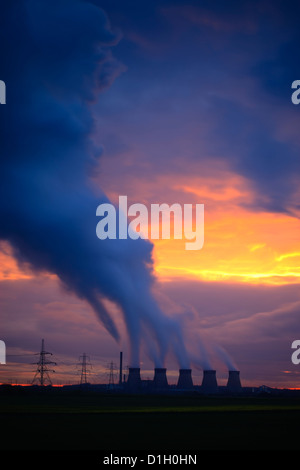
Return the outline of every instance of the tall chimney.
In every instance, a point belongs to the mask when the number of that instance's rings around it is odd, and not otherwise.
[[[233,370],[229,370],[228,380],[227,385],[227,389],[231,392],[239,392],[243,389],[242,388],[240,380],[240,371]]]
[[[119,384],[121,387],[122,383],[122,358],[123,354],[124,353],[120,352],[120,363],[119,378]]]
[[[155,372],[153,381],[153,385],[154,389],[159,390],[163,390],[168,388],[168,383],[166,373],[166,368],[155,368]]]
[[[202,385],[201,388],[203,392],[208,393],[215,393],[218,391],[218,387],[216,377],[216,371],[214,370],[204,370],[203,373]]]
[[[179,372],[179,376],[177,385],[177,389],[179,389],[188,390],[193,389],[193,383],[191,373],[192,372],[191,369],[180,369]]]
[[[140,368],[129,368],[129,372],[127,382],[127,388],[134,392],[139,390],[141,386]]]

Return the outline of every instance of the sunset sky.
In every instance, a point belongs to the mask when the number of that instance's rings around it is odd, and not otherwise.
[[[92,382],[105,382],[111,360],[118,367],[119,351],[123,350],[125,365],[130,365],[130,344],[135,334],[140,336],[140,362],[142,377],[152,378],[156,343],[144,325],[167,325],[158,313],[180,325],[189,350],[195,384],[201,384],[203,366],[216,369],[218,383],[226,384],[229,360],[240,372],[243,386],[300,387],[300,366],[291,364],[292,342],[300,337],[300,218],[300,107],[291,102],[291,83],[299,78],[300,2],[268,1],[135,1],[19,0],[6,5],[0,19],[0,77],[7,85],[7,105],[0,105],[0,271],[1,334],[7,348],[7,365],[0,365],[0,382],[25,382],[32,380],[42,338],[57,364],[52,380],[60,384],[78,381],[78,358],[85,352],[92,359]],[[127,195],[129,203],[156,204],[204,204],[204,247],[198,251],[185,251],[185,240],[102,241],[96,238],[96,206],[107,199],[117,205],[119,195]],[[176,383],[180,363],[172,350],[165,358],[170,383]]]

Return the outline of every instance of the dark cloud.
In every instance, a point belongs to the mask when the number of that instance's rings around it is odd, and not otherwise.
[[[105,299],[109,299],[120,307],[125,319],[131,346],[131,363],[138,366],[142,338],[150,336],[158,363],[163,362],[168,346],[176,343],[178,360],[187,363],[180,330],[175,321],[163,315],[152,296],[152,244],[144,240],[99,240],[96,236],[96,208],[102,202],[110,202],[100,188],[93,188],[88,177],[97,167],[99,149],[95,149],[92,142],[94,127],[93,103],[97,101],[99,93],[125,68],[112,57],[111,47],[117,43],[120,35],[112,30],[106,14],[92,3],[79,0],[49,1],[20,0],[15,3],[6,5],[2,21],[1,56],[5,79],[9,90],[8,104],[1,108],[0,126],[1,132],[1,168],[0,211],[1,219],[0,238],[9,241],[19,262],[29,263],[33,270],[55,273],[65,287],[90,304],[109,333],[119,342],[120,336],[116,323],[106,306]],[[14,28],[20,24],[17,34]]]
[[[85,238],[91,229],[91,216],[96,200],[89,191],[83,174],[91,159],[92,150],[88,137],[92,127],[92,116],[85,102],[95,98],[107,80],[102,84],[101,77],[111,55],[105,49],[116,42],[117,36],[111,31],[105,14],[88,3],[77,1],[52,2],[19,1],[12,4],[6,4],[1,26],[1,59],[5,79],[9,90],[7,107],[1,109],[1,209],[2,220],[0,236],[12,244],[19,261],[29,261],[35,269],[48,270],[57,273],[66,285],[93,303],[108,330],[117,338],[118,334],[112,321],[95,294],[95,280],[89,283],[85,277],[83,265],[79,261],[79,254],[84,248],[87,264],[91,263],[93,248],[89,249]],[[19,25],[18,33],[14,30]]]
[[[123,145],[135,150],[138,141],[141,158],[144,154],[154,171],[168,172],[178,158],[192,166],[195,159],[206,165],[208,160],[221,159],[235,172],[248,179],[257,195],[254,208],[258,210],[294,213],[298,203],[296,199],[299,183],[299,142],[295,130],[299,125],[299,112],[291,102],[291,82],[298,78],[299,49],[298,2],[292,1],[288,6],[280,0],[273,2],[225,2],[200,2],[191,2],[187,5],[181,1],[174,2],[162,1],[152,2],[146,6],[133,2],[134,10],[125,8],[123,2],[104,2],[105,8],[125,26],[132,35],[125,35],[118,52],[129,66],[125,77],[104,100],[106,110],[111,106],[108,116],[118,122],[117,140],[124,127],[128,136],[123,136]],[[111,125],[107,138],[105,121],[102,130],[104,139],[112,140]],[[132,47],[132,41],[138,47]],[[104,122],[107,116],[103,114]]]
[[[214,99],[213,112],[217,110],[215,124],[210,135],[212,143],[210,147],[216,155],[222,154],[234,170],[248,179],[258,195],[256,209],[261,210],[267,210],[271,212],[290,212],[295,206],[295,195],[298,190],[298,178],[300,167],[298,155],[300,149],[296,142],[278,136],[278,126],[273,116],[269,116],[272,111],[278,116],[284,110],[265,107],[264,103],[258,103],[254,110],[246,110],[244,106],[231,100],[218,97]],[[213,141],[213,134],[219,138]],[[291,103],[287,100],[288,106]]]
[[[256,210],[289,211],[295,206],[295,193],[298,189],[299,161],[299,140],[289,140],[282,131],[287,117],[296,129],[298,121],[288,92],[291,79],[297,79],[298,47],[297,3],[271,2],[213,2],[189,2],[189,10],[183,0],[145,2],[57,0],[17,0],[2,4],[0,22],[0,53],[1,77],[7,84],[7,104],[0,107],[1,170],[0,177],[0,238],[9,241],[19,262],[29,262],[33,270],[55,272],[66,288],[90,304],[113,337],[119,340],[119,328],[103,299],[108,298],[122,307],[134,351],[132,358],[137,363],[141,337],[145,334],[146,344],[155,346],[149,354],[160,360],[165,356],[170,332],[181,341],[179,325],[163,315],[152,297],[152,245],[144,241],[113,241],[100,243],[95,234],[96,206],[108,199],[101,189],[93,187],[88,177],[98,172],[98,155],[107,150],[110,155],[122,154],[120,165],[113,163],[116,179],[125,177],[119,173],[129,168],[126,159],[132,150],[138,149],[139,167],[133,168],[134,176],[151,180],[157,174],[182,172],[182,162],[188,167],[199,161],[205,166],[216,158],[247,178],[257,192]],[[220,288],[221,304],[215,296],[213,303],[203,293],[201,308],[207,311],[198,324],[207,328],[225,327],[227,320],[245,319],[255,311],[275,311],[275,307],[248,309],[252,301],[246,294],[244,298],[230,290],[230,296]],[[108,16],[122,30],[122,34],[111,26]],[[182,343],[183,356],[177,360],[187,363]],[[239,305],[232,310],[234,298]],[[126,74],[114,81],[126,68]]]

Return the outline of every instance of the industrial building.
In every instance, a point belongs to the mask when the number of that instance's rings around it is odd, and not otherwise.
[[[175,385],[169,385],[167,377],[167,368],[154,368],[154,375],[152,380],[143,380],[141,377],[141,372],[140,368],[130,367],[127,378],[122,380],[119,384],[117,388],[127,393],[177,393],[196,392],[207,395],[221,394],[239,394],[243,392],[243,388],[240,379],[240,371],[232,370],[228,370],[228,377],[226,386],[219,386],[217,382],[216,370],[203,370],[203,376],[201,385],[195,385],[193,382],[192,373],[192,369],[179,369],[177,384]]]

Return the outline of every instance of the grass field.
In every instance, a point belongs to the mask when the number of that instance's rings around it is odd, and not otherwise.
[[[173,450],[180,451],[195,450],[300,450],[298,432],[300,421],[300,397],[228,397],[174,396],[137,396],[90,394],[29,394],[0,394],[0,415],[2,432],[0,450],[105,450],[110,451],[133,450],[154,450],[158,451]]]

